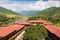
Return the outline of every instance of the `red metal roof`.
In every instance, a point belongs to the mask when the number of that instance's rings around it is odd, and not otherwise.
[[[0,37],[4,37],[16,30],[17,31],[24,27],[23,25],[9,25],[11,26],[4,27],[0,27]]]
[[[24,27],[24,25],[31,24],[31,23],[29,23],[29,22],[38,22],[39,23],[39,22],[43,22],[43,24],[47,24],[43,26],[52,33],[55,34],[56,36],[60,38],[60,29],[58,29],[56,26],[53,25],[50,25],[50,24],[53,24],[49,22],[46,22],[44,20],[32,20],[28,22],[20,22],[14,25],[11,25],[6,27],[0,27],[0,37],[4,37],[9,34],[12,33],[13,31],[15,31],[15,30],[17,31],[23,28]],[[22,24],[23,24],[23,25]],[[48,25],[49,24],[49,25]]]
[[[47,25],[53,25],[53,23],[49,22],[45,22],[42,24]]]
[[[16,24],[24,25],[31,24],[28,22],[19,22]]]
[[[56,35],[56,36],[60,38],[60,28],[59,30],[56,26],[52,25],[44,25],[44,27],[52,33]]]
[[[36,23],[37,21],[37,23],[42,22],[47,22],[43,20],[32,20],[28,22],[32,22]]]
[[[36,24],[32,24],[28,22],[20,22],[16,24],[23,25],[34,25]]]

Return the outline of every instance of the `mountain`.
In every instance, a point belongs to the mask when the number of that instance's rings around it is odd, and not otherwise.
[[[2,25],[14,23],[16,21],[21,20],[21,17],[20,16],[22,15],[11,10],[1,7],[0,8],[0,27]]]
[[[60,21],[60,7],[52,7],[48,8],[44,10],[34,14],[29,20],[36,19],[41,19],[49,21],[55,23],[59,23]]]
[[[39,10],[37,11],[21,11],[20,13],[25,16],[31,16],[35,14],[36,13],[41,12]]]
[[[9,14],[20,15],[20,14],[8,9],[1,7],[0,8],[0,15],[1,13],[5,14]]]
[[[60,11],[60,7],[50,7],[52,8],[48,8],[42,11],[38,14],[37,15],[38,15],[41,14],[39,15],[44,15],[51,16],[57,13],[58,15],[59,13],[58,12]]]
[[[53,19],[60,21],[60,7],[53,7],[46,9],[36,15],[42,16],[46,16],[47,20],[49,16],[50,17]]]

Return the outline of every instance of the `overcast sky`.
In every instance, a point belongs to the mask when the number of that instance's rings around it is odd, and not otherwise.
[[[50,7],[60,7],[60,1],[54,1],[48,0],[50,1],[46,0],[0,0],[0,6],[4,7],[11,10],[18,12],[19,11],[23,11],[36,10],[43,10]]]

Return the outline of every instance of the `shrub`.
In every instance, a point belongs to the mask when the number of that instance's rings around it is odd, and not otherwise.
[[[2,14],[0,14],[0,22],[3,22],[8,20],[8,17],[6,15]]]

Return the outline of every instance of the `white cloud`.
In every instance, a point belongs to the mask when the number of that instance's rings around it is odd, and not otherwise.
[[[43,10],[44,9],[44,5],[47,3],[42,1],[37,1],[36,3],[26,4],[18,4],[16,8],[18,11],[27,10],[25,11],[34,10]],[[13,5],[14,5],[14,4],[13,3]]]
[[[41,1],[37,1],[37,2],[33,4],[29,4],[21,5],[19,11],[20,9],[23,10],[41,10],[51,7],[55,6],[56,7],[60,7],[60,2],[58,1],[51,1],[45,2]]]
[[[10,0],[0,0],[0,3],[3,3],[8,1]]]
[[[60,7],[60,1],[49,1],[46,3],[46,7],[49,7],[47,6],[51,7],[55,6],[56,7]]]
[[[60,1],[51,1],[45,2],[41,1],[37,1],[36,3],[24,4],[15,3],[9,4],[3,3],[5,4],[0,4],[0,6],[2,6],[11,10],[15,11],[19,11],[26,10],[26,11],[31,10],[42,10],[53,6],[60,7]]]
[[[6,0],[0,0],[1,1],[8,1]]]

